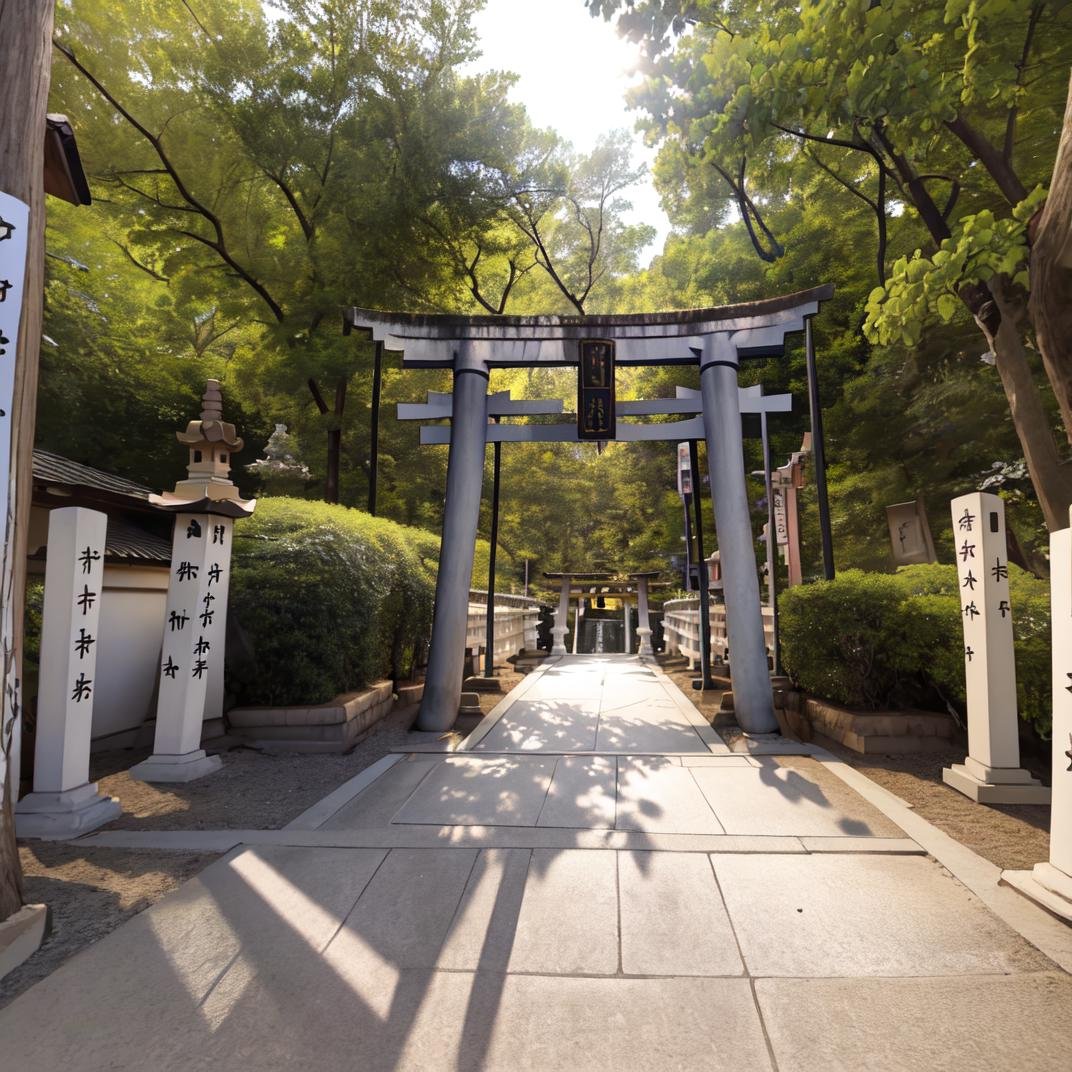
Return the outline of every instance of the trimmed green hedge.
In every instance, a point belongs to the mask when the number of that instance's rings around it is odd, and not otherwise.
[[[802,689],[817,696],[852,707],[874,710],[916,706],[941,709],[947,701],[963,713],[965,706],[963,639],[957,571],[953,565],[934,564],[902,567],[895,575],[846,570],[833,581],[794,587],[780,598],[779,615],[782,659],[785,669]],[[1013,611],[1019,714],[1045,736],[1051,726],[1048,584],[1010,564],[1010,599]]]
[[[439,540],[425,531],[409,528],[345,507],[297,499],[271,497],[260,500],[252,518],[236,523],[230,595],[230,613],[237,641],[228,645],[227,684],[237,704],[313,704],[327,701],[340,692],[359,689],[380,678],[405,676],[429,635]]]

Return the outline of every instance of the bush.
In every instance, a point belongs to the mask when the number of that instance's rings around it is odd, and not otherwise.
[[[311,704],[325,702],[339,693],[363,688],[378,678],[403,676],[410,670],[414,652],[424,644],[430,630],[438,540],[430,534],[340,506],[288,498],[262,498],[253,517],[236,524],[229,610],[240,642],[228,644],[228,686],[238,704]]]
[[[848,569],[833,581],[795,587],[781,597],[779,611],[782,657],[786,670],[803,690],[847,706],[870,709],[922,706],[941,709],[947,701],[963,712],[966,703],[959,584],[955,566],[935,564],[903,567],[895,574],[878,574]],[[1013,612],[1019,715],[1045,735],[1050,730],[1049,584],[1010,565],[1010,600]]]

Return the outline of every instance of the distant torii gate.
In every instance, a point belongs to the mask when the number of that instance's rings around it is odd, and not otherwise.
[[[402,352],[403,368],[452,368],[455,384],[448,409],[444,400],[428,404],[450,418],[448,463],[443,530],[429,661],[418,725],[423,730],[448,730],[456,719],[462,684],[469,595],[481,500],[486,442],[514,440],[578,441],[578,429],[563,425],[538,426],[489,425],[489,370],[495,367],[579,366],[581,342],[602,341],[613,343],[617,365],[699,364],[701,398],[618,403],[618,414],[696,413],[690,420],[658,424],[615,423],[615,434],[602,437],[627,441],[695,438],[701,430],[706,440],[715,520],[723,570],[729,646],[733,654],[733,688],[735,717],[747,733],[774,732],[775,727],[744,468],[740,391],[737,379],[740,360],[784,355],[786,335],[802,331],[834,289],[826,286],[786,296],[704,310],[625,315],[512,317],[400,314],[353,308],[347,314],[347,329],[365,332],[385,348]],[[440,441],[437,428],[422,429],[422,442]],[[534,412],[522,402],[514,413]]]

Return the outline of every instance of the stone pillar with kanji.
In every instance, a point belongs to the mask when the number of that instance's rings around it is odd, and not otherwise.
[[[106,514],[85,508],[71,507],[52,510],[49,517],[36,730],[33,791],[17,803],[16,828],[18,836],[57,839],[74,838],[118,817],[120,810],[119,801],[97,793],[97,784],[89,782],[89,758],[94,703],[107,522]]]
[[[132,777],[151,782],[188,782],[215,771],[222,765],[218,756],[208,756],[200,746],[209,682],[224,658],[228,591],[234,521],[251,515],[256,502],[242,500],[229,475],[232,456],[244,446],[233,425],[222,420],[222,398],[217,380],[209,380],[202,402],[202,415],[176,436],[189,451],[188,479],[178,482],[174,491],[150,498],[155,505],[176,514],[159,681],[159,691],[153,755],[130,770]]]
[[[943,781],[979,803],[1049,803],[1049,790],[1020,766],[1018,716],[1013,637],[1013,612],[1010,600],[1009,569],[1003,500],[987,492],[974,492],[952,500],[952,517],[959,582],[966,686],[969,753],[964,762],[943,770]]]

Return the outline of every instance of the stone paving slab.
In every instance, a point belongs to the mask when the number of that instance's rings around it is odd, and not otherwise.
[[[599,698],[573,700],[557,697],[553,700],[525,699],[514,702],[472,751],[485,752],[544,752],[563,753],[595,750],[599,717]]]
[[[349,972],[365,977],[396,975],[399,968],[434,968],[478,856],[475,849],[395,849],[390,852],[356,902],[326,951],[327,963],[346,963]]]
[[[555,766],[554,757],[523,756],[481,757],[467,755],[448,757],[436,766],[397,813],[393,823],[535,826],[546,796]]]
[[[537,826],[594,829],[613,828],[615,824],[617,767],[614,757],[590,756],[561,756],[557,761],[551,783],[537,822]]]
[[[718,856],[713,865],[750,974],[761,976],[925,976],[999,973],[1048,970],[1051,962],[991,914],[967,890],[932,861],[916,856],[835,855],[792,856]]]
[[[757,768],[746,767],[738,768],[693,767],[690,772],[727,833],[805,836],[897,836],[901,832],[876,810],[854,794],[850,807],[837,806],[813,777],[802,771],[768,762]]]
[[[1065,974],[1048,973],[1005,977],[964,977],[929,979],[764,979],[755,981],[756,992],[780,1072],[830,1072],[834,1070],[866,1070],[870,1072],[1013,1072],[1065,1072],[1072,1067],[1072,980]]]
[[[700,854],[636,852],[618,854],[621,927],[622,967],[625,974],[679,976],[742,976],[744,968],[726,909],[719,892],[709,858]]]
[[[497,1024],[486,1044],[479,1012],[469,1039],[463,1038],[458,1057],[448,1048],[441,1067],[496,1072],[629,1072],[633,1070],[702,1070],[706,1072],[765,1072],[771,1068],[758,1015],[746,979],[657,979],[550,978],[542,976],[507,976],[500,995],[493,994],[497,979],[486,988],[487,1006],[497,1004]]]
[[[614,975],[619,967],[618,911],[616,854],[608,850],[541,850],[533,850],[509,960],[509,971],[562,974]]]
[[[655,833],[663,832],[705,834],[721,834],[725,832],[696,782],[693,769],[661,762],[655,759],[631,758],[619,760],[616,829]]]
[[[437,965],[440,969],[506,972],[514,943],[532,855],[529,849],[490,849],[481,851],[472,870],[445,943],[438,957]]]
[[[341,807],[329,818],[322,822],[318,829],[325,830],[350,830],[385,828],[425,777],[444,761],[439,758],[427,758],[414,756],[393,765],[355,798]]]

